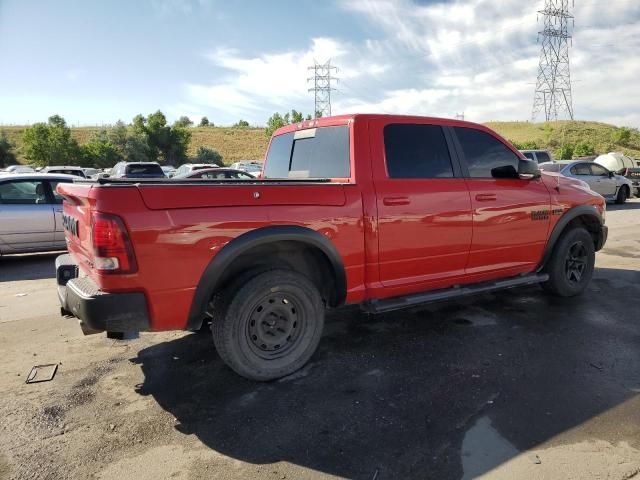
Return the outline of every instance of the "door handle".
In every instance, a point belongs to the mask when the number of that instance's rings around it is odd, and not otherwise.
[[[497,199],[497,195],[495,194],[477,194],[475,197],[476,201],[496,201]]]
[[[391,206],[406,205],[410,204],[410,201],[408,197],[385,197],[387,198],[383,198],[383,204],[386,206]]]

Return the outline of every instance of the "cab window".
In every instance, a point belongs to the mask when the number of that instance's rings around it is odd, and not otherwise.
[[[454,127],[457,136],[463,151],[469,172],[470,178],[493,178],[494,176],[492,171],[497,168],[511,166],[515,174],[518,168],[519,157],[503,143],[491,135],[483,131],[475,129],[462,127]]]
[[[448,147],[442,128],[436,125],[412,124],[390,124],[384,127],[384,137],[386,164],[389,178],[407,179],[412,178],[450,178],[454,176],[454,172]]]

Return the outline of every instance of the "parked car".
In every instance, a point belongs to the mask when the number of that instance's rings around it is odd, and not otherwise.
[[[233,179],[248,180],[255,179],[254,176],[244,171],[228,168],[219,167],[221,168],[212,168],[196,170],[180,176],[174,176],[173,179]]]
[[[262,170],[262,162],[254,161],[247,162],[236,162],[231,165],[230,168],[241,170],[247,172],[251,174],[255,177],[260,177]]]
[[[74,166],[46,166],[41,169],[38,173],[62,174],[67,175],[71,175],[83,178],[87,177],[83,168]]]
[[[166,178],[166,177],[160,165],[156,162],[118,162],[111,170],[109,176],[111,178]]]
[[[216,165],[203,163],[198,164],[186,163],[177,168],[171,177],[181,176],[185,175],[191,172],[202,169],[206,169],[216,167]]]
[[[21,173],[19,174],[28,173],[35,173],[35,171],[32,167],[24,165],[12,165],[5,168],[3,172],[10,173]]]
[[[50,174],[14,174],[5,175],[0,177],[0,254],[22,253],[29,252],[59,250],[66,249],[63,225],[62,210],[62,198],[56,191],[57,184],[73,182],[77,177],[68,175]]]
[[[118,185],[78,183],[57,187],[63,196],[70,254],[56,260],[62,310],[80,318],[85,331],[123,332],[145,330],[200,329],[205,318],[211,318],[213,337],[220,357],[236,372],[253,380],[269,380],[290,374],[310,360],[321,338],[326,309],[356,303],[372,314],[504,288],[540,283],[551,293],[566,297],[584,292],[594,272],[595,253],[606,243],[605,200],[572,178],[545,174],[496,133],[482,125],[435,118],[369,114],[328,117],[282,127],[274,133],[265,162],[264,179],[247,182],[160,182],[118,181]]]
[[[539,164],[553,161],[552,155],[548,151],[544,150],[519,150],[525,157],[538,163]]]
[[[634,189],[632,181],[622,176],[618,175],[599,164],[593,162],[577,161],[572,161],[566,162],[562,161],[560,162],[551,162],[540,164],[540,169],[549,172],[556,172],[567,177],[575,178],[586,182],[592,190],[600,194],[608,200],[612,200],[619,204],[623,204],[631,195]]]

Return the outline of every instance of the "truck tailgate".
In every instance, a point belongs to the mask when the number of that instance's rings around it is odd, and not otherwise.
[[[84,183],[60,183],[58,186],[58,192],[64,197],[63,212],[63,223],[65,230],[65,235],[69,252],[74,256],[80,267],[86,272],[91,262],[93,254],[91,232],[91,217],[92,205],[94,201],[91,197],[92,184]]]

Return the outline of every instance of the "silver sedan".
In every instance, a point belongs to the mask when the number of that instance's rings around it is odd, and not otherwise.
[[[57,184],[63,182],[73,182],[75,176],[55,174],[30,174],[11,174],[0,176],[0,254],[20,253],[66,249],[65,237],[62,222],[62,198],[57,194],[56,189]]]
[[[565,176],[575,178],[586,182],[592,190],[609,200],[613,200],[617,203],[624,203],[630,197],[633,187],[631,181],[626,178],[608,170],[604,167],[593,162],[585,161],[572,161],[568,162],[546,162],[539,165],[540,170],[551,172],[557,172]]]

